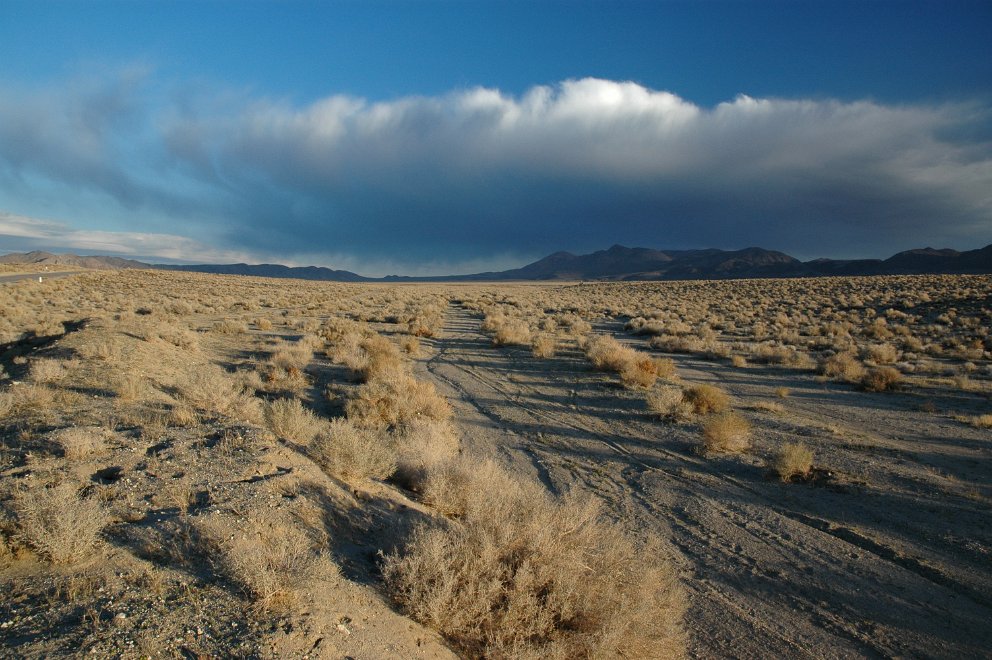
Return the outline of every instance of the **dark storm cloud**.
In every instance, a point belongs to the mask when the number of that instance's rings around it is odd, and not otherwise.
[[[125,204],[134,198],[172,214],[181,200],[200,199],[226,227],[223,247],[270,255],[334,255],[407,266],[424,258],[447,264],[499,255],[538,255],[557,249],[590,249],[618,242],[662,247],[763,245],[811,256],[881,254],[917,244],[975,245],[992,240],[992,151],[989,109],[980,105],[887,106],[874,103],[740,98],[706,109],[673,95],[632,84],[586,78],[534,89],[518,98],[487,89],[466,90],[439,97],[413,97],[378,103],[337,95],[303,107],[272,101],[232,97],[221,103],[193,99],[181,107],[113,100],[85,122],[82,142],[67,136],[68,118],[86,115],[77,97],[54,98],[43,114],[54,131],[0,131],[0,161],[11,171],[31,170],[43,176],[103,190]],[[0,121],[24,116],[15,102],[0,103]],[[163,171],[156,181],[121,163],[140,163],[139,171]],[[122,129],[109,118],[127,115]],[[145,117],[134,120],[136,103]],[[138,146],[122,147],[130,136]],[[70,158],[55,156],[62,146]]]

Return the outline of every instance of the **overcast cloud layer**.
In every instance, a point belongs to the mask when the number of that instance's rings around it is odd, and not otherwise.
[[[627,82],[587,79],[535,87],[519,98],[491,89],[460,90],[441,97],[411,97],[379,102],[333,95],[307,106],[227,91],[165,88],[140,69],[101,80],[76,81],[56,89],[0,89],[0,207],[19,215],[53,217],[82,231],[116,232],[124,253],[178,258],[187,244],[193,261],[209,255],[323,264],[376,275],[388,270],[418,273],[511,266],[558,249],[586,251],[618,243],[665,248],[764,246],[807,257],[884,256],[911,246],[979,247],[992,241],[992,111],[983,103],[892,107],[871,102],[737,98],[707,109],[672,94]],[[9,243],[0,221],[0,248]],[[20,240],[33,230],[22,221]],[[155,234],[168,234],[157,249]]]

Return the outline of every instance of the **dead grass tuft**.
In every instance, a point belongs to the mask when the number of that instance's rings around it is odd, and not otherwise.
[[[376,379],[361,386],[354,397],[346,403],[346,414],[357,426],[380,430],[395,429],[408,425],[419,418],[437,421],[447,421],[452,415],[451,407],[445,399],[438,394],[433,384],[428,382],[420,382],[405,373],[396,373],[387,378]]]
[[[213,326],[212,330],[217,333],[226,335],[241,334],[247,332],[248,329],[246,324],[242,321],[231,319],[224,319],[226,320],[216,322]]]
[[[297,399],[279,399],[268,403],[265,407],[265,419],[267,427],[277,436],[303,444],[310,443],[321,429],[322,421],[316,414],[303,406],[302,402]]]
[[[733,453],[741,453],[750,448],[751,440],[751,425],[746,419],[732,412],[728,412],[711,417],[703,423],[703,430],[702,446],[704,454]]]
[[[699,414],[720,413],[729,409],[730,405],[730,399],[728,394],[723,390],[716,386],[705,384],[701,384],[689,388],[685,390],[684,395],[685,399],[690,403],[694,413]]]
[[[235,376],[214,365],[209,364],[195,368],[177,386],[180,402],[201,413],[223,415],[254,423],[262,421],[262,413],[257,399],[245,393],[242,385]]]
[[[64,457],[71,460],[78,460],[105,453],[107,449],[103,433],[100,429],[92,427],[72,427],[56,431],[51,438],[61,449]]]
[[[775,471],[784,482],[795,476],[803,477],[809,474],[812,468],[813,452],[802,442],[784,443],[775,456],[772,465]]]
[[[826,376],[833,379],[852,383],[860,381],[865,375],[865,367],[857,358],[853,353],[837,353],[821,363],[820,368],[821,372]]]
[[[420,524],[402,551],[386,556],[382,571],[395,600],[414,618],[442,632],[465,656],[495,658],[644,657],[648,656],[681,657],[685,650],[681,621],[684,602],[672,568],[655,546],[640,547],[600,515],[598,503],[590,497],[551,498],[539,485],[517,481],[491,464],[465,463],[456,489],[462,493],[462,517],[458,522]]]
[[[29,380],[37,384],[51,384],[60,382],[67,376],[67,365],[64,360],[52,359],[39,359],[31,362],[29,370]]]
[[[861,385],[866,391],[875,392],[882,392],[889,391],[895,388],[902,379],[902,375],[897,368],[886,366],[872,368],[861,378]]]
[[[301,592],[317,578],[325,578],[337,574],[337,568],[325,555],[317,552],[311,539],[296,527],[280,522],[246,532],[227,533],[218,524],[200,523],[200,531],[210,544],[219,548],[219,562],[224,573],[247,594],[255,599],[260,609],[283,611],[289,610],[299,603]]]
[[[543,334],[534,338],[531,345],[532,354],[535,358],[544,359],[549,359],[555,357],[557,350],[557,340],[553,335]]]
[[[528,345],[531,341],[531,331],[527,322],[520,319],[505,319],[494,326],[493,344],[497,346],[514,345]]]
[[[683,417],[685,413],[692,414],[691,404],[684,399],[682,389],[675,386],[658,388],[648,393],[645,400],[648,410],[657,415],[664,418],[678,418]]]
[[[397,469],[393,479],[415,492],[422,492],[429,473],[438,466],[453,459],[459,452],[460,442],[452,424],[446,421],[435,421],[427,419],[417,419],[395,434],[394,439],[397,456]]]
[[[334,419],[316,435],[311,445],[311,456],[328,473],[346,480],[371,478],[376,479],[385,479],[392,475],[396,468],[396,452],[388,437],[382,432],[366,428],[360,428],[347,419]]]
[[[653,386],[658,378],[658,363],[651,356],[640,355],[635,358],[623,366],[619,373],[621,380],[625,387],[632,389],[635,388],[649,388]]]
[[[92,498],[83,498],[71,484],[65,483],[49,488],[35,488],[20,492],[14,500],[20,538],[53,564],[68,564],[78,562],[91,554],[99,541],[101,531],[109,522],[109,516],[100,503]]]

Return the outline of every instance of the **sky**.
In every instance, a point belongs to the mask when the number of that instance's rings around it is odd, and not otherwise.
[[[580,1],[293,2],[2,0],[0,12],[0,251],[44,250],[122,256],[154,261],[281,263],[330,266],[370,275],[467,273],[516,267],[561,249],[581,253],[620,244],[661,249],[766,247],[804,258],[884,257],[910,247],[980,248],[992,240],[992,3],[983,1]]]

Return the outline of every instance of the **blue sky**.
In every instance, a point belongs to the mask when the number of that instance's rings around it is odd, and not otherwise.
[[[0,11],[0,250],[43,248],[198,261],[273,261],[322,264],[370,274],[460,272],[514,266],[560,249],[587,251],[619,243],[664,248],[765,246],[804,256],[879,256],[917,245],[975,248],[992,240],[992,3],[984,2],[337,2],[6,2]]]

